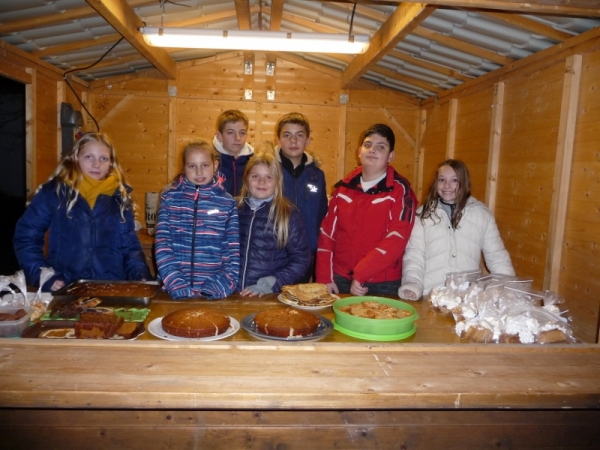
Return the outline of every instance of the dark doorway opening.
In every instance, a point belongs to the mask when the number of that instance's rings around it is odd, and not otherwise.
[[[0,275],[11,275],[20,269],[13,248],[12,241],[16,223],[25,210],[26,196],[26,139],[25,116],[25,104],[26,98],[25,85],[16,81],[0,76]]]

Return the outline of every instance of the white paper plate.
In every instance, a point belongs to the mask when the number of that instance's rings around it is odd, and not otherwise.
[[[298,309],[306,310],[311,311],[323,310],[329,308],[331,308],[333,303],[329,305],[309,306],[300,305],[289,300],[282,295],[284,294],[279,294],[277,298],[280,302]],[[341,298],[334,294],[330,294],[337,300]]]
[[[240,330],[240,323],[232,317],[229,317],[230,321],[230,327],[224,333],[214,336],[195,338],[180,337],[172,335],[163,330],[161,321],[163,317],[159,317],[151,321],[148,327],[148,331],[157,338],[173,341],[200,341],[204,342],[218,340],[231,336]]]

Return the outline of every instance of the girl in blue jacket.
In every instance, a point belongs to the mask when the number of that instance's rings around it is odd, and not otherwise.
[[[238,202],[240,226],[241,266],[239,286],[240,294],[244,296],[260,296],[274,292],[280,292],[282,286],[296,283],[302,279],[311,262],[307,233],[299,211],[283,196],[282,175],[280,164],[272,153],[262,152],[257,154],[249,161],[244,173],[244,182]]]
[[[225,191],[221,180],[215,176],[218,166],[215,149],[207,140],[201,140],[188,143],[183,152],[183,173],[177,176],[174,182],[166,187],[162,192],[158,215],[155,240],[155,254],[159,274],[169,295],[174,299],[205,297],[209,299],[223,298],[231,294],[236,288],[239,274],[239,238],[237,209],[233,197]]]
[[[134,214],[136,207],[130,196],[131,189],[125,183],[123,172],[117,160],[114,147],[106,135],[101,133],[85,133],[75,144],[71,152],[65,156],[47,182],[38,187],[25,212],[17,223],[13,242],[16,255],[29,285],[39,287],[41,267],[53,268],[54,274],[42,287],[42,291],[54,291],[78,279],[113,280],[148,280],[152,278],[134,227]],[[48,253],[44,255],[45,235],[48,230]]]

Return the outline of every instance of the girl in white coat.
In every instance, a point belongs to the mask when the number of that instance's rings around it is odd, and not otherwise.
[[[470,193],[471,185],[468,170],[464,163],[450,158],[439,165],[436,179],[430,187],[425,202],[417,211],[417,218],[403,258],[402,283],[397,294],[403,299],[416,300],[430,292],[432,288],[444,285],[446,273],[480,269],[482,251],[488,268],[492,274],[515,275],[509,255],[500,236],[493,214],[483,203],[472,197]]]

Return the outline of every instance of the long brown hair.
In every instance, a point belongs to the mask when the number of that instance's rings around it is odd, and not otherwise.
[[[67,216],[76,202],[79,195],[79,190],[83,176],[79,166],[79,155],[82,149],[90,142],[97,142],[106,146],[110,152],[110,168],[108,174],[114,175],[118,184],[117,188],[121,195],[121,203],[120,208],[121,216],[124,221],[124,211],[130,206],[135,216],[137,206],[125,187],[126,182],[124,173],[118,161],[114,147],[112,143],[106,134],[97,132],[89,132],[80,137],[74,145],[71,151],[65,155],[55,170],[50,176],[47,181],[54,179],[58,181],[56,191],[58,196],[63,185],[67,186]],[[42,188],[41,184],[36,190],[34,195]]]
[[[452,168],[456,174],[458,182],[456,195],[455,206],[452,211],[451,222],[453,228],[457,228],[462,217],[463,211],[468,199],[471,195],[471,185],[470,176],[467,167],[462,161],[453,159],[448,159],[439,164],[436,170],[436,176],[429,188],[427,196],[423,204],[422,210],[419,216],[423,222],[428,218],[441,220],[435,211],[440,199],[437,190],[437,185],[439,169],[444,166],[448,166]]]
[[[258,152],[248,162],[245,169],[243,177],[244,182],[239,196],[237,200],[239,209],[243,206],[246,198],[251,196],[246,181],[252,168],[261,164],[266,165],[275,181],[275,188],[269,214],[269,219],[273,224],[273,233],[276,239],[278,248],[282,248],[287,245],[289,234],[289,223],[293,206],[283,195],[283,177],[280,164],[272,153],[268,152]]]

